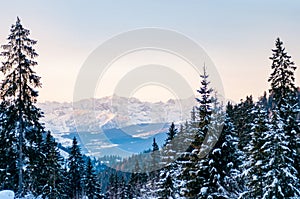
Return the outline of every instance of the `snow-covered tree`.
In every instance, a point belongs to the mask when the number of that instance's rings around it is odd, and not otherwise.
[[[297,102],[297,89],[295,85],[295,78],[294,73],[297,67],[295,65],[291,60],[291,56],[288,55],[283,46],[283,43],[278,37],[275,43],[276,48],[272,50],[273,54],[270,58],[272,61],[271,69],[272,67],[272,72],[268,80],[271,84],[270,92],[273,98],[275,106],[278,108],[279,112],[281,118],[286,119],[289,117],[289,113],[285,112],[284,109],[286,109],[288,105],[294,106]]]
[[[250,95],[251,96],[247,96],[245,100],[240,100],[242,101],[238,104],[234,106],[234,115],[233,120],[234,124],[238,130],[239,140],[239,145],[238,145],[240,150],[245,152],[246,150],[245,148],[250,141],[251,139],[250,133],[251,131],[251,122],[254,120],[255,116],[252,112],[253,108],[255,104],[254,104],[252,96]]]
[[[15,127],[11,121],[15,121],[14,120],[17,116],[12,114],[5,115],[5,112],[9,112],[12,111],[12,113],[17,113],[10,107],[9,109],[5,109],[4,103],[0,104],[0,115],[0,125],[1,123],[0,132],[0,180],[1,184],[0,186],[2,190],[8,189],[11,190],[17,191],[18,184],[17,165],[18,154],[17,147],[16,142],[17,144],[17,138],[15,132],[12,130],[7,130],[10,129],[14,129],[14,126]]]
[[[211,121],[213,99],[211,95],[213,90],[209,86],[210,83],[208,79],[209,75],[206,73],[206,69],[204,66],[203,75],[200,75],[201,79],[201,83],[200,87],[197,91],[200,96],[195,100],[198,102],[198,106],[195,107],[195,117],[192,111],[192,120],[194,116],[195,121],[191,121],[189,129],[189,134],[191,134],[192,132],[193,140],[190,147],[187,152],[189,153],[184,154],[180,157],[181,165],[181,173],[179,177],[181,181],[180,188],[180,194],[185,197],[192,198],[197,197],[203,182],[208,176],[208,167],[205,157],[208,152],[206,149],[209,149],[203,145],[204,140],[209,130],[209,125]],[[199,156],[201,151],[201,157]]]
[[[264,170],[262,184],[264,194],[262,198],[266,199],[269,198],[300,198],[299,181],[297,177],[297,171],[294,166],[294,161],[293,157],[291,153],[292,149],[289,148],[291,137],[284,132],[283,125],[284,121],[280,118],[279,113],[275,110],[273,110],[272,114],[270,131],[263,136],[264,144],[261,148],[265,158],[265,161],[262,161],[261,168]]]
[[[60,154],[57,145],[56,141],[55,141],[50,132],[48,132],[46,137],[43,143],[42,152],[43,150],[44,160],[44,164],[42,172],[40,175],[40,177],[42,181],[43,186],[42,191],[42,196],[49,199],[55,199],[59,197],[64,198],[62,197],[66,197],[65,193],[64,180],[64,175],[62,167],[63,159]]]
[[[202,185],[199,193],[197,198],[236,198],[240,190],[237,182],[239,174],[239,170],[238,169],[241,163],[240,157],[240,153],[237,146],[238,138],[236,131],[233,125],[232,120],[228,114],[224,115],[223,111],[221,107],[217,101],[213,100],[214,102],[213,112],[212,119],[210,124],[210,128],[209,135],[207,139],[213,141],[208,141],[202,144],[209,144],[211,149],[208,155],[199,161],[198,166],[200,175],[201,173],[205,174],[202,179]],[[215,146],[210,144],[216,142]],[[230,103],[227,107],[231,107]]]
[[[270,131],[269,127],[269,123],[268,112],[263,109],[262,105],[259,104],[254,107],[252,111],[255,116],[255,118],[252,124],[251,133],[250,131],[251,140],[245,148],[246,154],[246,160],[244,161],[243,168],[244,170],[242,175],[246,180],[247,190],[243,192],[241,197],[246,198],[262,198],[264,194],[264,184],[265,166],[268,162],[268,158],[262,149],[262,146],[266,143],[265,137]]]
[[[151,154],[150,153],[151,157],[151,164],[150,166],[151,174],[155,176],[157,173],[158,167],[159,169],[160,158],[160,154],[159,147],[154,137],[153,140]]]
[[[160,171],[159,175],[159,179],[157,183],[157,188],[156,192],[157,192],[159,198],[173,198],[175,195],[174,181],[176,178],[175,173],[177,168],[176,159],[178,149],[177,146],[177,131],[178,131],[175,126],[174,123],[172,123],[167,134],[167,138],[163,148],[161,152],[161,163],[163,167]]]
[[[135,164],[135,166],[132,172],[128,183],[129,187],[129,188],[131,192],[134,197],[139,197],[141,193],[140,192],[141,188],[142,189],[144,182],[145,184],[146,179],[143,178],[143,174],[138,161],[136,159]]]
[[[85,170],[85,176],[84,180],[85,194],[89,199],[97,199],[101,197],[100,193],[101,193],[100,187],[100,183],[97,178],[96,176],[92,162],[90,158],[88,158],[88,159]]]
[[[41,110],[35,106],[38,95],[37,87],[41,87],[40,78],[36,74],[32,68],[38,64],[34,60],[38,55],[33,47],[36,43],[36,41],[29,38],[30,32],[23,27],[19,18],[18,17],[16,23],[11,28],[10,33],[7,39],[8,41],[7,45],[2,45],[3,51],[1,54],[5,59],[0,68],[5,77],[1,85],[0,92],[3,105],[7,111],[5,111],[5,116],[7,119],[2,120],[2,127],[1,131],[7,131],[3,134],[15,133],[18,140],[16,144],[18,147],[18,196],[24,195],[23,178],[23,172],[24,160],[28,158],[31,163],[35,162],[37,167],[33,168],[29,171],[30,177],[29,181],[39,179],[36,175],[39,166],[36,158],[40,157],[38,150],[42,142],[42,135],[44,132],[44,128],[39,120],[42,116]]]
[[[272,50],[274,54],[270,58],[272,61],[272,72],[270,77],[268,81],[271,83],[270,93],[273,99],[273,109],[276,109],[280,117],[284,120],[283,127],[284,131],[290,138],[289,145],[291,156],[294,160],[294,166],[298,171],[298,175],[300,172],[300,155],[297,149],[300,149],[300,139],[299,141],[300,128],[299,121],[297,121],[297,116],[299,115],[300,111],[298,99],[298,91],[295,85],[295,71],[297,67],[295,66],[294,62],[290,60],[291,58],[285,50],[283,43],[278,37],[275,44],[276,48]]]
[[[77,139],[74,137],[72,145],[68,159],[68,166],[69,168],[67,176],[68,181],[67,185],[68,191],[68,195],[70,198],[79,199],[83,192],[83,177],[84,165],[83,158],[81,152],[79,145],[78,147]]]

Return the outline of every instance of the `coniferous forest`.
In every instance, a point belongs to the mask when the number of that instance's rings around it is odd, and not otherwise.
[[[295,82],[296,66],[280,38],[275,39],[275,46],[270,46],[270,61],[271,73],[268,78],[269,88],[257,101],[250,95],[237,103],[221,103],[216,93],[210,86],[210,77],[205,68],[199,78],[199,88],[195,88],[198,94],[196,100],[197,104],[191,111],[191,119],[179,125],[171,124],[164,145],[160,147],[154,139],[148,151],[123,159],[116,156],[107,156],[100,158],[89,157],[83,154],[77,139],[73,139],[72,147],[63,149],[69,153],[66,159],[59,153],[62,149],[42,122],[43,112],[37,105],[38,91],[41,87],[41,78],[36,72],[38,54],[35,49],[37,41],[30,38],[30,31],[22,25],[21,21],[19,17],[11,27],[6,43],[1,45],[1,70],[3,77],[0,87],[1,104],[0,105],[0,190],[13,190],[17,198],[70,199],[96,199],[107,198],[128,199],[132,198],[191,199],[269,199],[300,198],[300,91]],[[122,168],[129,168],[131,172],[121,172]],[[102,162],[109,162],[109,167]]]

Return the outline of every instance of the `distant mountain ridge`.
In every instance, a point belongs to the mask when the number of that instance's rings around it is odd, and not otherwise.
[[[160,134],[165,134],[168,129],[168,125],[172,122],[182,122],[190,119],[190,112],[195,102],[194,98],[178,100],[169,100],[166,102],[144,102],[134,98],[129,98],[114,96],[95,99],[87,99],[72,103],[47,102],[38,104],[44,113],[43,121],[47,129],[52,131],[53,136],[64,146],[70,146],[72,137],[78,133],[82,146],[86,146],[88,152],[92,154],[107,150],[116,147],[120,147],[124,150],[131,146],[126,142],[133,142],[139,147],[144,146],[140,150],[146,149],[145,143],[150,144],[154,135],[162,139],[165,137]],[[122,135],[124,140],[117,139],[118,134]],[[113,139],[110,139],[110,134],[114,134]],[[124,133],[129,135],[124,137]],[[139,150],[133,150],[135,153]],[[113,143],[117,141],[119,143]]]

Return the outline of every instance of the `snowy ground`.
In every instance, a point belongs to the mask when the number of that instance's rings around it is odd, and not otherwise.
[[[15,195],[13,191],[7,190],[2,190],[4,191],[0,191],[0,198],[3,199],[14,199],[14,195]]]

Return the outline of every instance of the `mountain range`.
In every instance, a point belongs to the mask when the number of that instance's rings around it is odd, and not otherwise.
[[[139,153],[150,148],[154,137],[158,144],[162,145],[166,137],[166,133],[171,122],[178,124],[187,120],[190,118],[190,112],[195,102],[194,98],[175,100],[171,99],[165,102],[145,102],[135,98],[128,98],[116,96],[111,96],[95,99],[87,99],[76,102],[46,102],[37,104],[44,113],[43,121],[47,129],[51,131],[56,140],[65,147],[70,147],[73,137],[76,136],[84,152],[89,155],[96,156],[112,155],[127,156],[133,153]]]

